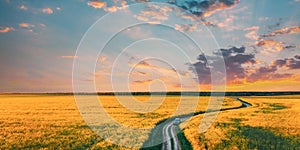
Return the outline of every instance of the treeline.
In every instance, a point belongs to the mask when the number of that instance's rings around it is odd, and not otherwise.
[[[137,96],[142,95],[156,95],[161,96],[159,95],[174,96],[270,96],[289,95],[300,95],[300,92],[225,92],[227,93],[221,92],[107,92],[89,93],[82,92],[80,93],[5,93],[8,94],[15,94],[13,95],[22,94],[28,94],[51,95],[105,95],[110,96],[117,95],[122,96],[122,95],[126,96],[131,95]]]
[[[269,96],[288,95],[300,95],[300,92],[225,92],[227,93],[221,92],[106,92],[104,93],[95,93],[93,94],[102,95],[125,95],[123,96],[132,95],[136,96],[143,95],[159,95],[176,96],[217,96]],[[83,95],[87,94],[87,95],[92,94],[94,93],[77,93],[79,94],[83,94]]]

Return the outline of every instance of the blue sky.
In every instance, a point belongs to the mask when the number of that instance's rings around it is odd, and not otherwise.
[[[223,0],[211,1],[207,0],[153,1],[170,5],[170,8],[163,5],[149,5],[140,9],[130,6],[139,2],[119,0],[109,1],[99,0],[87,1],[83,0],[65,1],[50,1],[0,0],[0,65],[1,83],[0,92],[72,92],[72,69],[73,61],[91,61],[83,56],[76,56],[76,51],[83,51],[89,55],[89,51],[100,51],[101,47],[97,48],[93,45],[77,50],[77,48],[85,33],[89,31],[95,32],[93,39],[103,43],[102,37],[113,34],[114,29],[132,21],[145,23],[126,28],[113,37],[97,58],[98,62],[93,72],[81,73],[82,87],[94,83],[97,91],[113,91],[112,86],[119,91],[129,90],[134,91],[148,91],[151,86],[155,90],[166,89],[170,91],[183,90],[194,90],[199,88],[206,90],[210,88],[211,75],[206,71],[210,69],[204,61],[209,60],[211,65],[218,64],[213,53],[221,50],[225,64],[227,91],[281,91],[300,90],[300,72],[299,44],[300,34],[300,0],[265,0],[261,1],[249,0]],[[100,26],[91,27],[95,22],[108,13],[112,14],[110,21],[104,23]],[[184,34],[196,36],[200,39],[201,51]],[[218,44],[218,48],[213,46],[214,41]],[[165,27],[166,23],[172,27]],[[202,58],[204,52],[206,60]],[[132,18],[127,20],[126,16]]]

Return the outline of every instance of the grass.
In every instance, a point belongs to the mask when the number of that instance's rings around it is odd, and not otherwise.
[[[0,95],[0,149],[44,149],[42,148],[56,149],[129,149],[125,147],[116,145],[102,138],[92,131],[86,124],[82,118],[78,110],[73,96],[69,95]],[[103,124],[93,128],[102,132],[112,132],[117,134],[117,140],[121,143],[130,143],[132,147],[140,148],[149,136],[150,130],[161,120],[171,117],[176,109],[180,101],[180,97],[176,96],[168,96],[158,108],[148,113],[140,113],[131,111],[120,104],[115,96],[99,96],[101,102],[106,111],[111,117],[122,125],[134,128],[148,128],[149,132],[138,132],[125,136],[127,132],[111,124]],[[196,108],[197,111],[206,109],[209,97],[201,97]],[[189,107],[189,103],[197,99],[186,96],[182,98],[182,107]],[[136,100],[145,101],[149,100],[150,96],[135,96]],[[127,96],[122,97],[130,103],[132,99]],[[160,101],[161,97],[156,96],[153,101]],[[235,103],[229,100],[228,103]],[[88,99],[90,96],[84,96]]]
[[[72,96],[51,96],[27,95],[23,96],[19,95],[15,96],[10,95],[6,96],[0,95],[0,149],[44,149],[42,148],[56,149],[60,148],[67,149],[83,149],[96,147],[100,149],[112,148],[121,149],[123,148],[105,141],[98,136],[83,122],[77,109]],[[96,146],[96,143],[103,143],[103,144]]]
[[[177,134],[178,132],[177,136],[180,142],[181,148],[185,150],[189,150],[192,149],[192,145],[191,144],[185,136],[184,134],[179,127],[175,129],[177,129]]]
[[[299,128],[300,121],[299,117],[300,111],[300,96],[270,96],[268,97],[242,97],[240,98],[254,105],[251,107],[233,110],[221,112],[218,116],[216,120],[209,129],[209,130],[203,133],[199,133],[198,128],[203,115],[199,115],[192,118],[190,124],[184,129],[184,133],[194,149],[284,149],[299,149],[300,145],[300,126]]]
[[[252,107],[233,110],[226,110],[226,109],[234,107],[240,107],[240,103],[230,98],[225,98],[222,109],[227,111],[220,112],[214,124],[204,133],[199,133],[199,125],[203,116],[202,114],[193,117],[181,127],[184,130],[178,134],[183,149],[270,149],[290,149],[286,146],[297,149],[299,147],[300,127],[298,127],[300,123],[299,115],[300,113],[300,96],[271,96],[267,97],[242,97],[240,98],[254,105]],[[109,138],[103,139],[91,129],[83,120],[78,110],[73,96],[69,95],[0,95],[0,149],[42,149],[46,148],[51,149],[132,149],[125,146],[120,146],[109,141]],[[179,96],[166,96],[160,106],[152,111],[146,113],[136,112],[126,108],[113,96],[99,96],[100,100],[107,113],[115,120],[122,125],[134,128],[139,128],[150,129],[143,132],[133,132],[129,134],[122,128],[114,124],[104,123],[98,126],[93,127],[95,130],[103,132],[114,132],[117,136],[115,140],[120,141],[120,144],[128,143],[136,149],[140,148],[149,142],[151,143],[151,137],[155,137],[159,141],[161,134],[158,125],[163,125],[163,120],[173,116],[180,102],[183,108],[189,108],[191,102],[199,100],[195,112],[201,112],[205,111],[210,97],[201,97],[195,100],[194,97],[184,96],[181,101]],[[148,102],[151,96],[135,96],[134,99],[142,102]],[[129,104],[133,102],[131,97],[123,96],[124,100]],[[163,100],[158,96],[154,96],[152,100],[156,102]],[[157,145],[149,149],[161,149],[161,145]],[[88,99],[90,96],[84,96]],[[184,113],[184,111],[177,114]]]
[[[263,113],[276,113],[275,109],[276,110],[280,110],[285,109],[290,107],[285,106],[281,103],[262,103],[268,106],[261,109],[262,114]]]
[[[243,149],[278,149],[282,150],[287,149],[295,149],[299,148],[300,144],[300,141],[294,136],[285,136],[281,134],[274,132],[274,130],[266,128],[261,127],[257,127],[245,126],[239,124],[239,121],[238,123],[228,124],[223,125],[223,127],[226,126],[231,126],[235,128],[236,128],[236,130],[232,130],[225,135],[229,138],[225,139],[222,139],[221,143],[217,144],[214,148],[215,149],[230,149],[234,148]]]

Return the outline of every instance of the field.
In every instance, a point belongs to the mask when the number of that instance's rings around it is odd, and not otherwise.
[[[126,149],[104,140],[92,131],[85,123],[78,110],[73,96],[55,95],[0,95],[0,149],[29,148],[39,149],[42,148],[47,148],[51,149],[55,148],[72,149],[81,148],[98,149]],[[173,114],[181,98],[177,96],[167,96],[159,108],[152,112],[146,113],[139,113],[133,112],[123,107],[114,96],[100,96],[101,101],[107,113],[111,116],[118,122],[126,126],[142,128],[153,128],[157,122],[163,119],[168,118]],[[121,142],[130,144],[137,148],[142,146],[143,142],[147,140],[149,132],[134,134],[131,139],[122,137],[122,133],[120,133],[119,139],[114,139]],[[197,107],[197,111],[201,111],[205,110],[209,99],[209,97],[200,97]],[[229,99],[225,99],[224,107],[240,106],[240,103]],[[135,98],[140,101],[146,101],[151,97],[147,96],[136,96]],[[187,102],[195,99],[187,96],[182,98],[182,100]],[[131,101],[130,97],[123,96],[129,102]],[[163,99],[160,97],[154,97],[154,99]],[[84,96],[88,99],[90,96]],[[124,135],[126,132],[122,131]],[[134,138],[139,137],[138,140]],[[190,107],[189,105],[185,107]]]
[[[269,97],[242,97],[240,98],[254,105],[252,107],[220,112],[216,120],[208,131],[204,133],[198,133],[198,127],[203,115],[199,115],[192,118],[190,124],[183,130],[187,138],[191,143],[194,149],[272,149],[300,149],[300,121],[299,117],[300,111],[300,96],[271,96]]]
[[[63,95],[48,95],[0,95],[0,149],[22,149],[26,148],[35,149],[121,149],[129,149],[123,146],[119,146],[103,139],[91,130],[82,118],[78,110],[73,96]],[[253,107],[224,111],[220,113],[216,121],[206,133],[198,133],[198,127],[203,115],[194,116],[186,125],[183,130],[186,137],[192,145],[194,149],[218,149],[222,148],[233,149],[254,148],[262,149],[256,146],[267,142],[266,146],[275,146],[279,144],[283,146],[290,145],[299,147],[300,122],[299,118],[300,110],[300,96],[278,96],[276,97],[243,97],[240,98],[253,104]],[[111,141],[118,141],[122,144],[139,149],[148,138],[151,129],[161,120],[171,117],[180,102],[180,96],[167,96],[158,108],[148,113],[134,112],[122,106],[114,96],[99,96],[100,99],[106,112],[116,121],[120,124],[134,128],[150,129],[143,132],[134,133],[129,137],[124,135],[128,132],[104,123],[101,132],[115,132],[118,136]],[[199,102],[196,108],[196,112],[206,110],[209,101],[209,97],[200,97]],[[224,103],[222,108],[227,108],[240,107],[240,103],[231,98],[225,98]],[[181,100],[183,107],[191,107],[188,104],[195,100],[195,97],[184,96]],[[135,96],[137,101],[146,102],[151,96]],[[128,96],[121,97],[130,104],[134,101]],[[154,101],[161,101],[163,97],[157,96],[153,96]],[[255,136],[266,139],[262,141]],[[84,97],[89,100],[89,95]]]

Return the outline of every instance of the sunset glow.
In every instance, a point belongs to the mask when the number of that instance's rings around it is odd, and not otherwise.
[[[169,5],[161,7],[157,4],[150,5],[140,10],[129,6],[139,2],[127,1],[107,1],[101,0],[79,1],[66,1],[38,3],[38,1],[18,1],[0,0],[0,65],[1,83],[0,92],[73,92],[72,82],[73,62],[79,62],[92,61],[95,56],[88,52],[103,50],[98,55],[94,65],[94,72],[88,72],[78,75],[83,88],[92,82],[97,92],[126,91],[209,91],[211,87],[211,67],[215,68],[222,63],[215,59],[221,55],[224,62],[226,72],[218,72],[224,76],[218,80],[227,82],[226,91],[300,91],[300,8],[300,2],[296,0],[279,1],[269,0],[260,2],[237,0],[227,0],[210,3],[203,1],[199,2],[199,8],[193,7],[193,0],[165,1],[155,1]],[[97,33],[92,39],[107,43],[104,48],[89,45],[80,50],[80,43],[93,27]],[[113,34],[115,29],[130,21],[136,21],[145,23],[124,28],[108,41],[102,37]],[[132,16],[131,20],[123,17],[105,22],[101,28],[95,23],[118,13]],[[202,43],[195,44],[186,35],[198,36]],[[83,51],[87,55],[81,56],[79,50]],[[86,66],[80,66],[84,71]],[[172,23],[172,27],[165,26]],[[86,91],[91,91],[88,87]]]

